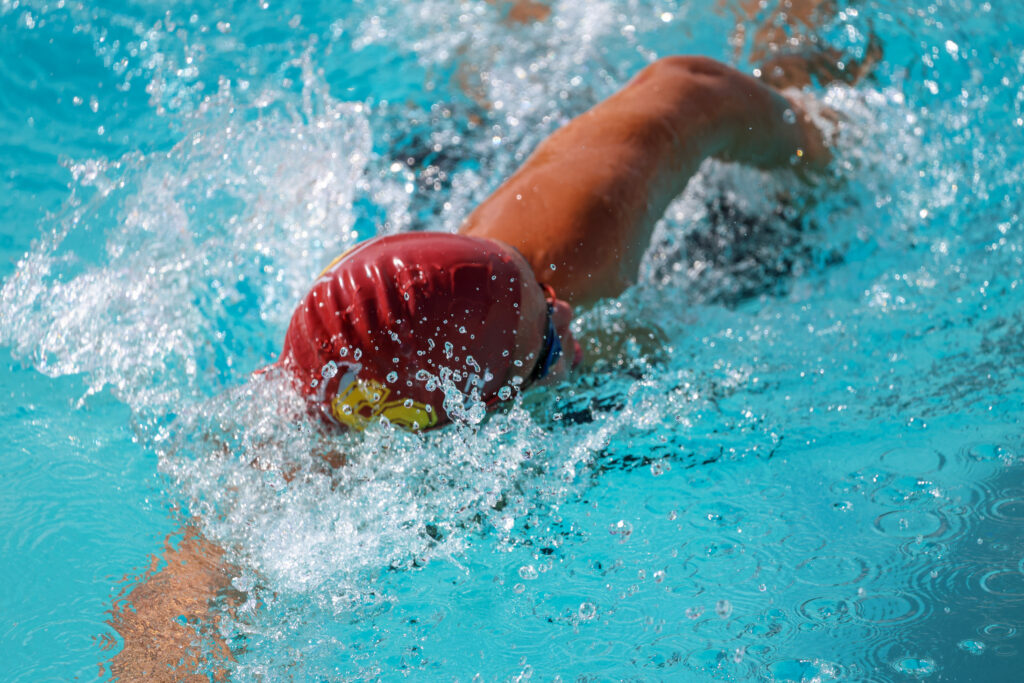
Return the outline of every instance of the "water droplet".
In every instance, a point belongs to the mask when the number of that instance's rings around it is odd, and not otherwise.
[[[414,404],[413,400],[411,399],[407,399],[403,402],[403,406],[406,408],[412,408]]]
[[[655,571],[653,576],[656,583],[660,583],[664,581],[666,573],[663,569]]]
[[[974,655],[980,655],[985,651],[986,647],[984,642],[973,640],[963,640],[958,643],[958,647],[962,650]]]
[[[795,124],[797,119],[795,112],[790,108],[786,108],[783,113],[783,120],[788,124]]]
[[[661,460],[656,460],[650,464],[650,470],[653,476],[660,476],[672,468],[668,462]]]
[[[349,350],[347,347],[343,347],[338,354],[343,358],[348,355]]]
[[[361,349],[356,349],[353,354],[353,358],[357,361],[361,359],[362,353]]]
[[[510,400],[512,393],[512,388],[506,385],[501,387],[498,392],[498,396],[500,400],[505,401]]]
[[[725,599],[716,601],[715,611],[718,616],[723,619],[727,618],[731,615],[733,608],[729,600]]]
[[[597,607],[594,603],[588,602],[584,602],[579,605],[578,612],[579,618],[583,621],[589,621],[595,618],[597,613]]]
[[[525,585],[521,583],[516,583],[513,587],[514,592],[517,593],[523,593],[525,589]]]
[[[399,375],[394,371],[390,371],[386,377],[387,383],[393,383],[397,381]]]
[[[704,608],[700,606],[693,606],[695,607],[690,607],[685,610],[685,614],[687,618],[693,620],[697,619],[702,616],[704,612]]]
[[[329,379],[337,375],[338,371],[338,366],[334,361],[330,361],[322,367],[321,372],[321,376],[325,379]]]
[[[555,271],[556,269],[556,265],[553,263],[551,263],[550,266],[550,270]]]
[[[353,411],[352,407],[351,406],[346,404],[342,406],[342,410],[343,414],[347,415],[351,415]]]
[[[311,380],[311,387],[317,387],[319,383],[319,380],[315,378]]]
[[[630,523],[620,519],[619,521],[610,525],[609,530],[610,534],[620,536],[620,542],[626,542],[632,533],[633,529],[632,525]]]
[[[525,580],[535,580],[539,575],[536,569],[533,565],[524,565],[519,568],[518,572],[519,576]]]

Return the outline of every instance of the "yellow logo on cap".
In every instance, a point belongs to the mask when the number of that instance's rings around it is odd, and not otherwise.
[[[392,423],[409,430],[417,430],[428,429],[437,423],[437,412],[427,405],[410,399],[398,399],[386,401],[392,392],[387,386],[373,379],[356,379],[339,392],[331,404],[332,414],[340,423],[359,431],[363,431],[374,418],[383,417]]]

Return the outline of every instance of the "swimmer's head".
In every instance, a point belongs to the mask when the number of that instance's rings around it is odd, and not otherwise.
[[[533,383],[547,383],[564,377],[581,355],[569,329],[572,310],[537,282],[529,265],[513,248],[491,240],[439,233],[411,233],[368,240],[349,251],[324,271],[292,315],[279,364],[290,372],[303,392],[327,419],[357,430],[382,417],[402,427],[420,430],[444,425],[459,408],[461,395],[474,396],[490,409]]]

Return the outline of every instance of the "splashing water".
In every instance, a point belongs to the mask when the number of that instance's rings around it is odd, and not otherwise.
[[[44,218],[35,244],[0,244],[13,255],[0,292],[0,342],[78,407],[123,423],[126,404],[136,439],[157,456],[166,507],[178,507],[228,552],[247,603],[222,615],[221,634],[239,646],[234,677],[353,679],[392,675],[504,678],[554,675],[755,680],[840,680],[1002,671],[998,661],[1019,662],[1021,460],[1020,417],[1021,304],[1020,139],[1024,61],[993,27],[1024,27],[1018,10],[945,3],[840,8],[820,38],[859,59],[872,30],[884,41],[886,59],[868,84],[817,89],[823,104],[840,113],[833,174],[809,188],[790,178],[709,162],[659,225],[636,288],[582,312],[573,327],[591,360],[583,373],[561,387],[530,393],[486,420],[472,397],[448,396],[460,423],[438,433],[415,436],[378,423],[360,437],[325,434],[274,374],[249,375],[275,358],[291,309],[322,266],[361,238],[408,229],[452,229],[552,130],[620,86],[645,62],[671,52],[700,52],[735,62],[731,15],[688,3],[559,2],[540,20],[516,24],[500,2],[354,2],[342,8],[266,3],[229,8],[98,7],[3,0],[0,18],[17,40],[74,36],[105,84],[92,95],[83,83],[53,83],[68,101],[66,149],[38,144],[48,162],[16,160],[26,178],[55,176],[71,188]],[[17,72],[4,104],[44,121],[45,107],[32,101],[31,74]],[[343,451],[348,464],[333,470],[316,454]],[[153,548],[130,548],[124,572]],[[970,594],[999,617],[970,610]]]

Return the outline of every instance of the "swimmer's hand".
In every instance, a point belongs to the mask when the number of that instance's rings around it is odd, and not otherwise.
[[[782,91],[794,115],[800,141],[793,162],[794,169],[803,180],[812,181],[826,169],[833,158],[832,149],[836,144],[838,136],[839,114],[821,103],[811,95],[795,88],[790,88]]]

